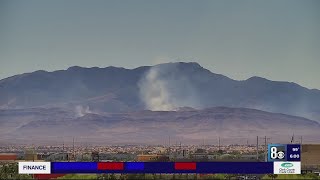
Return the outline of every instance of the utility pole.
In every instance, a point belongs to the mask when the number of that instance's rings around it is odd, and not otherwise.
[[[75,161],[75,156],[74,143],[74,136],[73,138],[73,158]]]
[[[259,159],[259,138],[257,135],[256,144],[256,156],[258,162]]]
[[[265,161],[267,161],[267,141],[271,139],[272,138],[267,138],[267,136],[266,136],[262,139],[264,139],[264,147],[265,157]]]
[[[289,143],[293,144],[294,142],[294,132],[291,139],[291,142]]]
[[[221,149],[220,148],[220,135],[218,141],[219,153]]]
[[[32,154],[33,162],[35,161],[35,157],[34,159],[35,153],[35,146],[36,145],[32,144]]]
[[[303,145],[302,142],[302,135],[300,138],[300,152],[302,152]]]
[[[266,135],[264,139],[265,141],[265,161],[267,161],[267,139]]]
[[[170,157],[171,152],[170,145],[170,135],[169,137],[169,142],[168,147],[169,159]]]
[[[63,142],[63,149],[62,153],[63,157],[63,162],[65,160],[64,155],[65,157],[64,144],[64,140]]]
[[[203,149],[205,145],[205,141],[203,137]]]

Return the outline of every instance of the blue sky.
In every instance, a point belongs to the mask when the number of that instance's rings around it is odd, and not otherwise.
[[[100,66],[98,67],[115,66],[133,68],[140,66],[172,61],[195,61],[213,72],[223,74],[231,78],[240,80],[255,76],[259,76],[274,80],[295,82],[305,87],[320,89],[320,1],[314,0],[273,0],[263,1],[245,0],[237,1],[223,0],[219,1],[209,0],[194,1],[184,0],[144,0],[126,1],[122,0],[106,1],[56,0],[52,1],[32,0],[27,1],[9,0],[1,0],[0,5],[0,79],[17,74],[41,69],[50,71],[67,68],[75,65],[87,67]]]

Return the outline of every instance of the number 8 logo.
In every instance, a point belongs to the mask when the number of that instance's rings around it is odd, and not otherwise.
[[[277,151],[277,147],[271,147],[270,150],[271,151],[270,154],[270,158],[273,159],[277,159],[278,156]]]

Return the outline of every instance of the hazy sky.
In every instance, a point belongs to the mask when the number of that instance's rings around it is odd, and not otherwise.
[[[75,65],[88,67],[97,66],[102,67],[111,66],[119,66],[129,68],[171,61],[195,61],[213,72],[223,74],[234,79],[246,79],[252,76],[259,76],[274,80],[282,80],[296,82],[308,88],[320,88],[320,0],[278,0],[258,1],[254,0],[246,1],[242,0],[226,1],[203,0],[199,1],[179,0],[144,0],[84,1],[74,0],[62,1],[58,0],[46,1],[0,0],[0,79],[17,74],[41,69],[50,71],[67,68]]]

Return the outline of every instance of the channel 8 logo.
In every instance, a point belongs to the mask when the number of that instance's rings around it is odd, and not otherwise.
[[[268,161],[285,161],[286,159],[286,145],[281,145],[278,144],[274,145],[269,145],[268,150],[269,154],[268,152]]]

